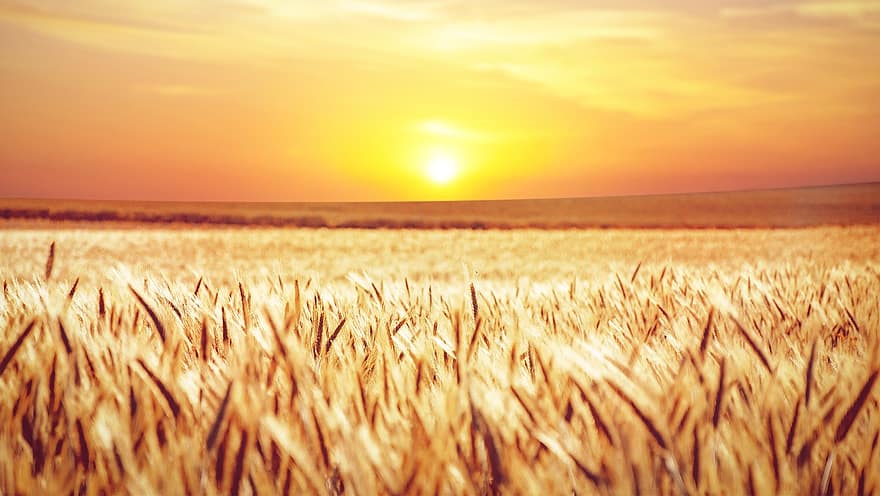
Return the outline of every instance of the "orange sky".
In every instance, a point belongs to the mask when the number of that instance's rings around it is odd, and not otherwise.
[[[0,0],[0,196],[169,200],[310,201],[546,197],[718,190],[880,180],[880,0],[614,0],[483,0],[229,0],[207,3],[158,0]]]

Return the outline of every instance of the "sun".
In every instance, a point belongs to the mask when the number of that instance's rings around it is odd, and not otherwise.
[[[459,173],[460,167],[460,162],[458,158],[446,152],[435,152],[429,156],[425,164],[425,172],[428,179],[432,182],[439,185],[445,185],[455,180]]]

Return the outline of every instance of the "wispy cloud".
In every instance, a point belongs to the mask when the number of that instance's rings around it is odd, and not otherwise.
[[[866,19],[880,15],[880,2],[873,0],[819,0],[817,1],[808,1],[740,6],[727,6],[720,9],[721,16],[731,18],[752,18],[777,16],[786,14],[804,18],[835,20],[847,20],[860,22]]]
[[[361,14],[394,21],[413,22],[429,21],[436,18],[436,12],[430,5],[418,4],[408,4],[404,5],[392,3],[384,3],[372,1],[344,1],[339,5],[342,11],[355,14]]]
[[[117,9],[112,16],[104,13],[113,9],[101,10],[95,5],[86,4],[68,8],[66,3],[45,5],[41,2],[0,5],[0,23],[10,23],[43,35],[77,44],[89,46],[112,52],[143,54],[179,59],[219,59],[235,52],[235,44],[221,38],[209,28],[184,18],[170,15],[160,9],[147,9],[127,8]]]
[[[146,33],[191,34],[207,32],[206,28],[188,19],[173,15],[173,8],[163,7],[161,2],[142,4],[132,2],[124,4],[108,3],[98,0],[71,2],[40,1],[20,0],[21,1],[0,2],[0,20],[34,26],[44,23],[48,26],[69,26],[74,25],[87,26],[93,29],[128,29],[141,31]]]
[[[489,142],[495,140],[496,136],[492,133],[472,129],[468,129],[439,119],[429,119],[418,123],[415,128],[421,133],[428,136],[448,139],[463,142]]]

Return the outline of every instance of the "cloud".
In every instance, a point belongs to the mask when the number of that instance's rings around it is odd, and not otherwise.
[[[866,21],[876,21],[880,13],[880,2],[873,0],[821,0],[797,2],[781,3],[769,5],[734,6],[721,8],[720,13],[722,17],[734,19],[752,19],[765,17],[784,19],[788,16],[789,22],[797,19],[808,20],[852,21],[860,24]]]
[[[422,22],[435,19],[436,13],[430,5],[416,4],[411,4],[401,5],[393,3],[383,3],[372,1],[345,1],[341,3],[340,8],[346,12],[365,15],[393,21],[412,22]]]
[[[167,17],[137,10],[114,9],[96,2],[57,3],[53,2],[11,2],[0,6],[0,19],[4,19],[8,22],[16,22],[29,24],[42,22],[49,23],[62,23],[90,25],[96,28],[105,27],[127,28],[148,31],[175,33],[189,33],[197,31],[194,26],[178,22],[169,21]]]
[[[241,45],[217,35],[210,29],[181,17],[160,14],[152,8],[146,12],[138,9],[130,8],[99,10],[97,2],[89,2],[68,8],[66,3],[60,5],[36,2],[27,4],[19,3],[0,6],[0,28],[6,23],[52,38],[76,45],[91,47],[109,52],[164,57],[174,59],[221,60],[241,49]],[[113,11],[114,15],[106,15],[105,11]]]
[[[177,59],[224,63],[239,69],[258,64],[285,72],[291,64],[319,63],[330,72],[345,67],[370,67],[393,78],[393,72],[429,67],[441,78],[463,70],[526,82],[550,95],[566,98],[585,106],[648,115],[735,107],[809,94],[818,84],[801,80],[821,63],[838,65],[861,58],[865,42],[853,30],[880,26],[880,2],[863,0],[821,0],[774,2],[747,0],[727,3],[698,0],[620,0],[612,5],[598,0],[488,0],[478,3],[462,0],[403,1],[399,0],[230,0],[210,8],[167,0],[116,2],[85,0],[74,3],[43,0],[23,0],[0,7],[0,19],[51,37],[108,51]],[[825,87],[847,87],[845,73],[813,75]],[[195,88],[171,86],[151,90],[160,95],[196,93]],[[785,81],[793,81],[784,93]]]
[[[420,133],[430,136],[449,139],[457,141],[472,142],[489,142],[494,140],[495,136],[491,133],[464,128],[439,119],[430,119],[418,123],[416,127]]]
[[[836,0],[834,1],[816,1],[801,3],[796,6],[796,10],[800,13],[807,15],[825,17],[856,17],[880,13],[880,2],[863,0],[857,1]]]

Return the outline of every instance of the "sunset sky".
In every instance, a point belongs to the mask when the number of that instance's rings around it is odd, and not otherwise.
[[[880,0],[616,0],[425,0],[224,0],[213,2],[150,0],[0,0],[0,197],[35,197],[169,200],[314,201],[560,197],[740,189],[880,180]]]

